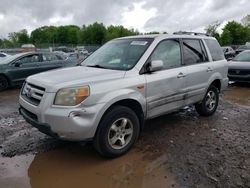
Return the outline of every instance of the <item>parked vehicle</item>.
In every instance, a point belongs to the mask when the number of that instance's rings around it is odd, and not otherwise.
[[[11,56],[3,52],[0,52],[0,62],[1,60],[1,59]]]
[[[230,61],[229,65],[228,76],[230,81],[243,82],[250,82],[250,50],[245,50],[239,54],[231,61]]]
[[[248,45],[245,45],[241,46],[237,49],[235,50],[236,54],[236,55],[246,50],[250,50],[250,46]]]
[[[30,44],[23,44],[21,47],[21,52],[35,52],[37,50],[35,46],[36,45]]]
[[[37,73],[42,72],[49,70],[68,66],[72,66],[76,65],[74,62],[63,60],[64,59],[60,56],[53,53],[43,53],[29,52],[27,53],[22,53],[7,57],[0,61],[0,91],[7,89],[9,86],[13,86],[22,84],[25,79],[29,76]]]
[[[223,46],[222,49],[224,53],[226,59],[228,60],[229,59],[233,59],[231,58],[235,57],[235,52],[232,47],[228,46]]]
[[[20,112],[27,121],[42,132],[57,138],[65,140],[83,141],[84,140],[93,141],[94,146],[101,155],[109,157],[115,157],[124,154],[134,145],[144,125],[145,120],[175,111],[188,105],[194,104],[198,113],[203,116],[210,116],[216,111],[219,99],[219,94],[228,84],[227,74],[228,70],[228,63],[219,44],[215,38],[205,36],[179,35],[148,35],[120,38],[108,42],[83,61],[82,66],[62,69],[38,74],[27,78],[20,95]]]

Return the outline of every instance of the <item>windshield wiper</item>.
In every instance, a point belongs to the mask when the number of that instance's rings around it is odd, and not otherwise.
[[[86,65],[87,67],[91,67],[98,68],[107,69],[107,68],[97,64],[95,65]]]

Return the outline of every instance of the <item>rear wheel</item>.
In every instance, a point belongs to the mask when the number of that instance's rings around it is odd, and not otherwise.
[[[0,91],[2,91],[8,88],[8,81],[4,76],[0,76]]]
[[[134,111],[129,108],[122,106],[115,106],[105,114],[103,118],[100,123],[99,128],[96,134],[94,141],[94,146],[97,151],[103,156],[108,157],[116,157],[126,153],[128,151],[129,151],[138,138],[140,129],[139,120]]]
[[[217,88],[215,86],[211,85],[208,90],[205,96],[201,102],[201,103],[196,104],[195,107],[198,113],[203,116],[208,116],[213,115],[217,108],[219,100],[219,92]]]

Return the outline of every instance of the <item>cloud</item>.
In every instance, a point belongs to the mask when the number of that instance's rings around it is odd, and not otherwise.
[[[170,33],[174,31],[185,30],[194,30],[203,31],[205,26],[218,20],[222,22],[235,19],[237,20],[250,13],[250,5],[249,0],[238,0],[237,2],[234,0],[205,0],[201,1],[191,0],[128,0],[121,0],[72,0],[70,1],[64,0],[1,0],[0,13],[0,37],[6,37],[9,32],[18,31],[25,28],[29,31],[44,25],[59,25],[74,24],[81,26],[84,24],[90,24],[97,21],[102,22],[106,25],[114,24],[115,25],[124,25],[130,28],[136,28],[142,31],[166,31]]]
[[[171,32],[183,30],[188,31],[195,31],[204,32],[204,28],[208,25],[217,21],[222,22],[232,20],[240,20],[244,16],[250,13],[250,5],[249,0],[241,0],[237,1],[231,0],[205,0],[201,1],[191,0],[186,1],[182,0],[170,0],[166,1],[158,0],[149,0],[145,6],[150,7],[157,7],[158,15],[148,20],[144,27],[147,30],[157,30]]]

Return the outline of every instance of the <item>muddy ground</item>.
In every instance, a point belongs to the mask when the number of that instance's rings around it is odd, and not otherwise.
[[[30,126],[20,117],[17,111],[18,107],[18,97],[19,89],[13,89],[0,93],[0,188],[24,188],[28,187],[39,188],[62,188],[70,187],[74,188],[111,187],[158,187],[243,187],[250,187],[250,84],[232,84],[221,97],[220,104],[216,113],[211,117],[200,117],[195,111],[193,107],[188,107],[178,112],[148,121],[135,147],[127,154],[117,159],[109,160],[102,158],[95,152],[90,144],[85,145],[78,143],[62,142],[46,136]]]

